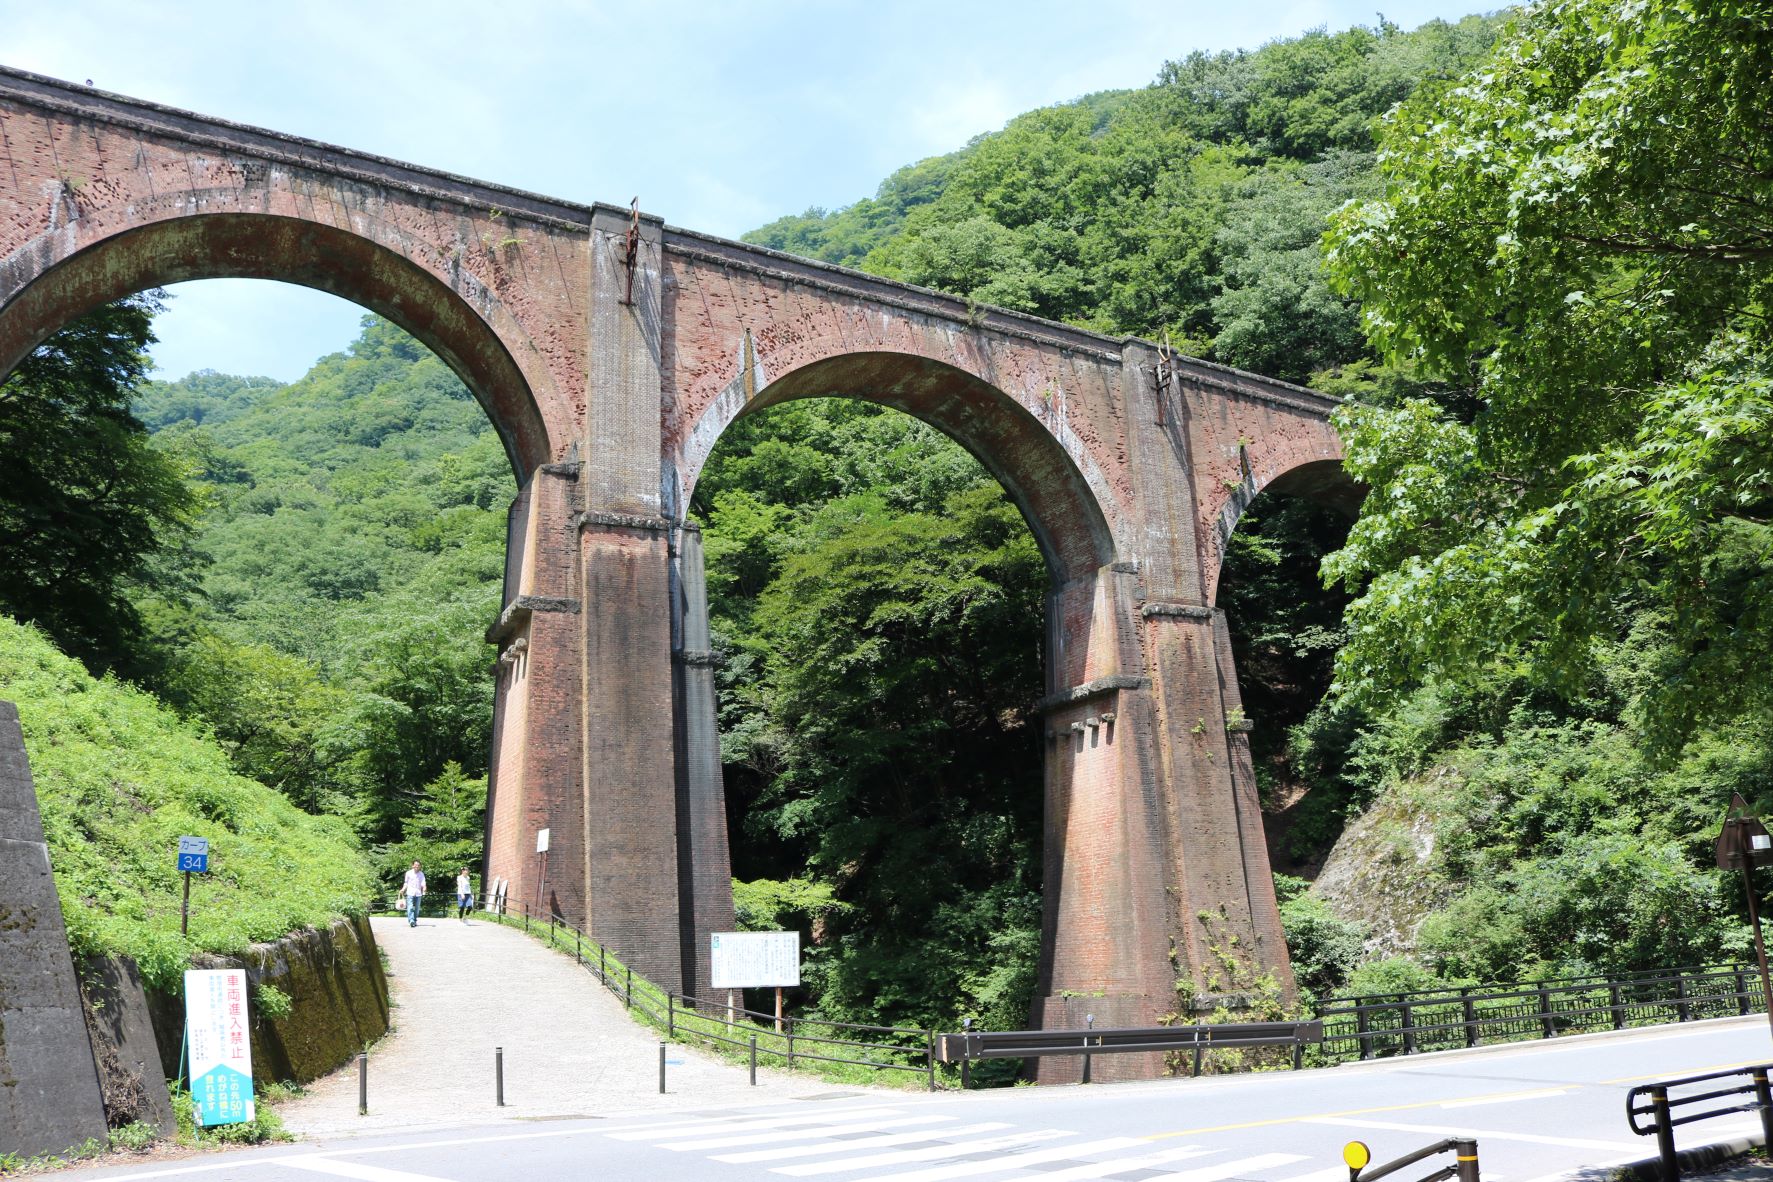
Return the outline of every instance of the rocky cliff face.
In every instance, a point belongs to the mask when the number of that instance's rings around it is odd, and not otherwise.
[[[1450,898],[1452,890],[1432,873],[1435,858],[1434,801],[1441,786],[1437,778],[1454,773],[1440,768],[1425,779],[1392,786],[1363,813],[1349,823],[1331,851],[1311,889],[1339,918],[1360,923],[1367,929],[1366,959],[1413,954],[1419,924]]]

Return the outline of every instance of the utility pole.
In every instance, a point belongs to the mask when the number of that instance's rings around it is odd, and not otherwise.
[[[1715,846],[1717,864],[1720,868],[1741,870],[1753,933],[1759,972],[1770,1028],[1773,1032],[1773,983],[1769,979],[1769,971],[1752,874],[1754,868],[1773,864],[1773,837],[1759,820],[1747,815],[1747,803],[1740,794],[1733,794],[1731,808]]]

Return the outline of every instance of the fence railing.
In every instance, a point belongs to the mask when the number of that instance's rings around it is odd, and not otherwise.
[[[1773,1145],[1773,1094],[1769,1088],[1769,1065],[1761,1065],[1673,1079],[1635,1087],[1626,1095],[1627,1124],[1635,1135],[1656,1135],[1664,1182],[1678,1182],[1681,1175],[1672,1129],[1684,1124],[1742,1112],[1759,1112],[1765,1144]],[[1743,1080],[1735,1086],[1714,1087],[1698,1093],[1671,1097],[1670,1090],[1725,1080]],[[1704,1111],[1675,1111],[1709,1101],[1725,1101],[1720,1105]],[[1641,1116],[1651,1118],[1647,1126],[1640,1123]],[[1752,1095],[1751,1101],[1731,1100]]]
[[[1332,1063],[1584,1033],[1754,1013],[1760,1006],[1759,982],[1751,965],[1732,965],[1602,977],[1571,978],[1504,986],[1478,986],[1334,999],[1319,1007],[1317,1016],[1324,1023],[1323,1060]]]
[[[1317,1008],[1323,1036],[1311,1061],[1325,1064],[1755,1013],[1763,1003],[1754,967],[1745,964],[1618,975],[1569,978],[1502,986],[1471,986],[1333,999]],[[998,1040],[991,1055],[962,1053],[959,1034],[942,1036],[930,1029],[845,1023],[823,1019],[775,1015],[670,992],[638,975],[617,955],[556,916],[532,916],[524,903],[505,905],[499,895],[500,910],[478,910],[474,914],[521,926],[574,958],[627,1005],[674,1038],[691,1039],[788,1070],[815,1064],[891,1073],[921,1074],[932,1091],[937,1085],[937,1062],[958,1062],[965,1071],[969,1058],[1012,1057],[1000,1049],[1019,1036],[1036,1032],[973,1032]],[[447,918],[457,914],[453,896],[434,894],[424,897],[420,915]],[[938,1038],[954,1039],[955,1053],[939,1052]],[[1213,1046],[1232,1045],[1215,1036]],[[1189,1043],[1197,1052],[1207,1044]]]
[[[932,1092],[937,1086],[935,1034],[931,1029],[869,1025],[787,1015],[782,1017],[726,1003],[724,999],[699,998],[667,990],[633,971],[620,955],[556,916],[532,916],[526,905],[510,904],[502,911],[480,911],[475,915],[519,927],[561,952],[569,954],[630,1010],[678,1041],[696,1041],[729,1053],[747,1055],[754,1075],[759,1064],[793,1070],[818,1064],[833,1068],[920,1075]],[[453,915],[453,906],[439,914]]]
[[[1193,1053],[1193,1075],[1200,1075],[1203,1051],[1269,1046],[1290,1046],[1294,1069],[1301,1066],[1304,1046],[1321,1040],[1321,1024],[1314,1022],[1268,1022],[1156,1027],[1059,1029],[1032,1031],[966,1031],[938,1036],[935,1056],[943,1062],[960,1064],[963,1087],[970,1085],[970,1068],[973,1061],[998,1058],[1019,1059],[1056,1055],[1080,1055],[1084,1057],[1083,1082],[1090,1083],[1090,1066],[1093,1055],[1132,1052]]]

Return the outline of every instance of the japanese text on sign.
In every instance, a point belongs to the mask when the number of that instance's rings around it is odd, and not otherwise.
[[[753,933],[713,933],[712,938],[711,986],[716,989],[731,989],[776,986],[796,986],[800,985],[799,935],[797,931]]]
[[[189,1073],[198,1122],[204,1126],[245,1122],[255,1120],[245,969],[190,970],[185,973]]]

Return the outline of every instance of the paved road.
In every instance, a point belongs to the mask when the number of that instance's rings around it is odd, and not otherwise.
[[[387,954],[395,1031],[370,1054],[370,1115],[359,1117],[357,1071],[350,1067],[310,1086],[306,1095],[278,1109],[288,1128],[303,1137],[606,1113],[635,1107],[637,1094],[653,1109],[794,1099],[832,1091],[804,1075],[762,1073],[758,1088],[749,1087],[743,1071],[686,1047],[669,1050],[671,1091],[657,1095],[658,1035],[630,1020],[619,1001],[572,961],[520,932],[485,920],[422,919],[414,929],[398,916],[372,919],[377,942]],[[504,1047],[506,1108],[495,1106],[494,1048]]]
[[[1115,1085],[928,1095],[869,1091],[734,1107],[712,1105],[668,1113],[636,1111],[642,1098],[599,1119],[463,1127],[397,1136],[334,1138],[160,1167],[76,1172],[69,1177],[240,1179],[250,1182],[312,1182],[317,1175],[381,1182],[450,1182],[593,1178],[601,1180],[706,1179],[715,1182],[808,1178],[850,1182],[1042,1179],[1168,1179],[1172,1182],[1345,1182],[1339,1147],[1349,1139],[1365,1139],[1381,1161],[1453,1133],[1477,1137],[1485,1180],[1532,1182],[1566,1171],[1644,1157],[1653,1147],[1626,1132],[1622,1114],[1624,1092],[1637,1081],[1773,1059],[1765,1021],[1759,1018],[1290,1073]],[[1748,1130],[1748,1121],[1730,1117],[1702,1126],[1706,1140]]]

